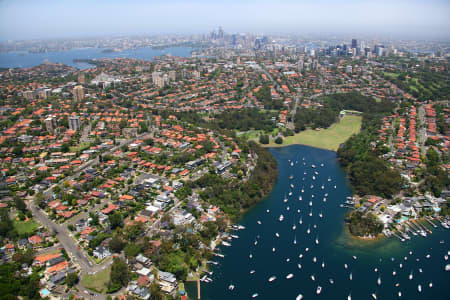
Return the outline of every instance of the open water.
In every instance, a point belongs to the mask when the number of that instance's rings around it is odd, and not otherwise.
[[[120,52],[115,52],[101,53],[105,49],[93,48],[88,48],[74,49],[66,51],[62,51],[42,53],[12,52],[6,53],[0,53],[0,67],[9,68],[27,68],[39,65],[47,61],[55,63],[61,63],[81,69],[91,68],[92,65],[82,62],[74,62],[73,59],[90,59],[113,58],[121,57],[122,58],[133,58],[145,60],[150,60],[154,57],[157,56],[170,54],[174,56],[186,57],[190,57],[193,49],[189,47],[173,47],[161,49],[154,49],[150,47],[143,47],[141,48],[125,50]]]
[[[396,238],[384,238],[374,241],[361,241],[350,236],[344,222],[344,216],[348,209],[339,207],[352,193],[344,172],[339,166],[335,152],[304,146],[294,145],[287,147],[269,149],[278,162],[279,176],[271,194],[246,214],[239,223],[247,228],[233,233],[240,237],[231,241],[232,247],[220,246],[220,251],[225,257],[213,257],[220,264],[211,267],[211,283],[201,283],[201,299],[251,299],[253,294],[258,293],[257,299],[294,299],[301,293],[305,299],[346,299],[350,293],[352,299],[373,299],[372,293],[379,299],[399,299],[398,292],[402,293],[401,299],[449,299],[450,285],[450,272],[446,272],[444,268],[449,261],[445,261],[444,256],[450,249],[449,231],[440,226],[436,229],[426,224],[434,232],[425,238],[420,236],[413,236],[411,240],[403,243]],[[185,285],[190,299],[197,299],[196,283],[189,282]],[[320,295],[315,294],[319,284],[322,288]],[[236,287],[231,292],[228,288],[230,283]],[[275,275],[277,279],[269,283],[268,279]],[[284,215],[284,221],[279,221],[280,213]],[[292,279],[286,279],[287,274],[293,274]],[[420,283],[423,292],[417,291]],[[330,284],[330,278],[334,279],[334,284]],[[294,166],[290,166],[290,161],[294,161]],[[412,271],[413,279],[408,279]],[[311,274],[315,276],[315,282],[311,278]],[[289,201],[284,202],[285,194]],[[319,245],[314,241],[318,237]],[[311,234],[306,234],[309,227]],[[380,277],[381,285],[377,284]],[[302,217],[302,224],[298,223]],[[396,275],[392,274],[395,269]]]

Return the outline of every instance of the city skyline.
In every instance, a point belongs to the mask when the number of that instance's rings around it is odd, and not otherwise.
[[[329,0],[312,1],[304,0],[299,3],[287,0],[275,4],[268,1],[227,1],[227,3],[213,3],[202,0],[197,0],[186,3],[182,1],[153,1],[149,3],[138,0],[124,2],[116,1],[97,1],[93,4],[88,1],[25,1],[0,1],[0,40],[38,39],[83,37],[157,34],[191,34],[206,33],[212,28],[223,27],[226,32],[249,32],[315,34],[334,33],[360,35],[365,34],[377,34],[391,37],[406,38],[448,39],[448,31],[450,24],[447,16],[450,11],[450,5],[447,1],[435,0],[427,2],[421,1],[401,1],[394,3],[386,1],[360,1],[348,0],[342,3]]]

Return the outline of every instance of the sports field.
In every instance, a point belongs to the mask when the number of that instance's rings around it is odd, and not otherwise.
[[[301,144],[336,151],[341,143],[345,142],[350,136],[359,132],[361,127],[362,117],[360,116],[356,116],[346,115],[343,119],[326,129],[316,130],[309,129],[289,137],[284,138],[282,145],[275,144],[273,140],[270,141],[269,147],[276,147],[294,144]]]

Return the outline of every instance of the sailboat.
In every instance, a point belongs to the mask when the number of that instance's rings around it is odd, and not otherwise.
[[[409,276],[409,280],[412,280],[413,278],[413,272],[412,270]]]
[[[319,217],[322,218],[323,216],[322,211],[319,213]]]
[[[347,298],[349,300],[351,300],[351,294],[349,294]]]
[[[377,283],[380,287],[381,283],[381,277],[379,276],[377,280]]]
[[[320,244],[319,243],[319,240],[317,236],[315,240],[316,245]]]
[[[349,280],[352,280],[352,271],[349,276]]]
[[[309,215],[311,218],[312,216],[312,210],[311,208]]]
[[[285,192],[284,198],[283,202],[284,200],[285,204],[288,200],[287,196],[286,198],[286,194]]]
[[[302,196],[300,194],[299,198],[299,201],[302,201]]]
[[[302,224],[302,217],[300,217],[299,222],[299,224]]]
[[[321,293],[322,289],[321,285],[320,287],[319,285],[316,290],[316,294],[319,295]]]
[[[275,233],[275,234],[278,239],[279,237],[280,236],[278,232]]]
[[[230,284],[228,288],[230,291],[234,290],[235,286],[232,284]]]
[[[309,225],[307,230],[307,234],[310,234],[310,225]]]
[[[323,260],[321,266],[323,268],[325,268],[325,264]]]
[[[312,205],[312,201],[310,201],[309,204],[310,208]]]
[[[295,235],[293,243],[296,244],[297,243],[296,238],[296,237]]]

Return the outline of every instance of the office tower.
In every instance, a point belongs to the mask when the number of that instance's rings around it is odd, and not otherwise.
[[[79,75],[78,73],[78,83],[83,84],[86,82],[86,78],[84,73],[80,73]]]
[[[52,116],[48,116],[44,121],[46,126],[46,130],[53,133],[55,130],[57,126],[56,118]]]
[[[351,46],[351,48],[355,48],[356,50],[357,46],[357,39],[352,39]]]
[[[76,131],[80,129],[81,128],[81,124],[80,117],[78,116],[71,116],[69,119],[69,129],[72,130]]]
[[[351,65],[347,65],[345,71],[346,69],[346,73],[348,74],[352,73],[352,66]]]
[[[77,102],[82,101],[80,100],[84,99],[84,89],[81,85],[77,85],[79,86],[74,87],[73,92],[73,100]]]
[[[170,80],[172,81],[176,81],[176,71],[172,70],[170,71],[169,71],[168,75]]]

